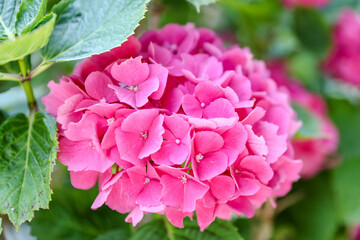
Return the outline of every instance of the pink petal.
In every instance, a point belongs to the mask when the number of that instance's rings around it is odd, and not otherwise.
[[[168,74],[168,70],[162,66],[158,64],[150,64],[149,66],[150,70],[150,74],[149,79],[152,78],[158,78],[159,82],[159,86],[157,91],[153,92],[150,97],[155,100],[159,100],[162,96],[164,93],[164,91],[166,86]]]
[[[185,113],[191,117],[200,118],[202,117],[202,110],[200,102],[199,102],[195,96],[187,94],[183,96],[182,105],[182,107]]]
[[[223,200],[227,200],[231,198],[235,193],[235,185],[234,181],[231,177],[223,175],[219,175],[221,176],[217,176],[212,179],[211,178],[210,187],[211,193],[218,199]]]
[[[141,210],[139,206],[136,206],[129,214],[125,219],[125,222],[130,222],[128,223],[132,222],[133,227],[134,227],[142,220],[143,216],[144,215],[142,210]]]
[[[136,107],[141,107],[145,105],[148,101],[148,97],[159,89],[159,78],[155,77],[151,78],[150,78],[147,80],[138,85],[139,91],[138,89],[135,93],[135,98],[136,104],[135,102]]]
[[[137,203],[143,206],[152,207],[156,206],[160,206],[162,203],[160,200],[161,194],[163,187],[161,183],[159,181],[155,180],[150,180],[150,182],[146,184],[145,184],[144,188],[137,197],[136,200]]]
[[[267,184],[272,178],[274,174],[273,171],[270,166],[262,157],[256,156],[248,156],[244,158],[243,158],[240,163],[240,168],[249,172],[253,173],[256,178],[260,180],[263,184]]]
[[[119,64],[114,64],[111,69],[111,75],[118,81],[126,85],[131,86],[137,86],[143,81],[148,78],[150,70],[148,64],[144,63],[141,63],[141,57],[137,57],[134,59],[128,59],[118,65]]]
[[[203,181],[210,179],[224,172],[228,166],[228,157],[225,153],[221,152],[213,152],[205,155],[203,159],[196,163],[196,160],[193,160],[193,167],[197,174],[199,179]],[[194,165],[196,164],[196,168]]]
[[[196,211],[197,221],[200,228],[200,231],[204,231],[215,219],[215,215],[214,213],[215,207],[209,208],[204,205],[203,201],[199,200],[196,203]]]
[[[162,134],[164,133],[164,129],[162,125],[163,125],[164,117],[163,115],[159,115],[153,122],[153,123],[151,127],[148,132],[148,136],[140,153],[139,154],[139,158],[142,158],[147,157],[156,152],[160,149],[163,139]]]
[[[167,218],[171,223],[172,224],[177,227],[182,228],[184,227],[183,223],[183,219],[187,216],[191,218],[192,220],[193,212],[186,212],[180,211],[176,209],[171,207],[167,207],[165,211],[166,216]]]
[[[101,100],[101,99],[105,98],[107,102],[112,102],[116,100],[115,95],[113,90],[108,87],[108,85],[112,83],[111,79],[105,74],[97,71],[98,72],[94,72],[90,73],[85,82],[85,89],[89,96],[97,100]]]
[[[70,171],[70,177],[71,183],[75,188],[82,189],[86,190],[91,188],[96,184],[98,173],[97,171],[80,171],[78,172]]]
[[[185,212],[191,212],[195,210],[195,206],[196,200],[202,198],[209,189],[209,186],[203,183],[193,180],[188,179],[188,180],[184,185],[183,208],[181,209]]]
[[[204,103],[206,105],[210,104],[210,103],[219,98],[221,98],[224,96],[224,92],[221,88],[217,86],[213,83],[208,81],[206,81],[199,83],[195,88],[195,95],[199,101],[200,103]]]
[[[205,154],[209,152],[215,152],[222,148],[224,144],[224,140],[223,139],[218,133],[209,131],[201,131],[203,132],[198,132],[195,134],[194,143],[195,148],[197,153]]]
[[[160,201],[164,203],[165,205],[174,207],[175,208],[179,209],[182,205],[184,197],[184,187],[182,182],[178,179],[172,176],[168,175],[164,175],[161,177],[161,181],[160,181],[163,186],[163,188]],[[193,210],[189,211],[192,212]]]
[[[246,198],[242,197],[238,197],[238,198],[232,201],[229,201],[227,204],[236,211],[240,214],[244,214],[245,215],[249,218],[252,218],[254,215],[254,209],[252,205]]]

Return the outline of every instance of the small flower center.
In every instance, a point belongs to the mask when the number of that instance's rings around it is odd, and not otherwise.
[[[201,160],[205,157],[200,153],[195,156],[195,160],[198,162],[200,162],[200,160]]]
[[[91,142],[89,142],[89,146],[93,148],[95,151],[96,149],[95,145]]]
[[[130,86],[128,89],[135,92],[139,90],[138,86]]]
[[[181,140],[180,142],[180,139],[176,139],[175,142],[176,144],[180,144]]]
[[[147,177],[145,177],[144,184],[146,184],[150,182],[150,179]]]
[[[147,139],[148,135],[148,133],[146,130],[145,132],[141,132],[141,138],[146,139]]]
[[[200,105],[203,109],[205,107],[205,103],[201,103]]]
[[[106,100],[104,96],[103,98],[99,100],[99,102],[104,103],[106,103]]]
[[[183,184],[187,183],[187,177],[184,175],[181,176],[177,178],[181,179],[180,180],[182,184]]]
[[[114,117],[107,119],[107,125],[109,126],[115,121]]]

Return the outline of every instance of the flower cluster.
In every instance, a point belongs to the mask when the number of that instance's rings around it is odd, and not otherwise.
[[[350,9],[344,9],[341,13],[337,23],[333,32],[333,41],[334,43],[330,54],[327,59],[325,63],[325,69],[332,75],[337,78],[339,78],[352,84],[360,87],[360,15],[354,11]]]
[[[291,79],[287,76],[284,63],[280,61],[274,61],[268,64],[268,66],[271,73],[271,77],[275,80],[278,85],[286,88],[289,92],[292,102],[305,109],[317,120],[319,129],[317,135],[297,138],[292,139],[292,143],[295,155],[295,157],[303,160],[303,168],[301,174],[302,177],[308,178],[313,176],[323,169],[326,165],[327,156],[334,153],[337,149],[339,139],[338,132],[336,128],[327,115],[327,106],[323,99],[319,96],[304,89],[300,83],[295,80]]]
[[[98,181],[99,193],[91,208],[95,209],[104,204],[121,213],[130,213],[125,220],[137,225],[145,213],[163,213],[174,226],[183,227],[182,219],[196,212],[199,226],[203,230],[217,217],[229,220],[231,213],[252,217],[255,209],[260,207],[267,199],[285,195],[291,188],[292,183],[299,178],[302,162],[293,158],[289,140],[300,126],[290,105],[288,93],[279,89],[271,78],[263,62],[254,60],[249,50],[235,46],[228,49],[224,48],[220,39],[210,29],[197,29],[191,24],[184,26],[169,24],[161,30],[149,31],[138,40],[132,37],[120,46],[102,54],[93,56],[78,65],[71,76],[61,78],[59,83],[49,82],[50,94],[42,99],[47,109],[56,118],[59,126],[60,151],[58,158],[69,169],[72,183],[76,188],[87,189],[93,187]]]
[[[293,7],[297,6],[308,7],[323,7],[327,5],[331,0],[283,0],[286,6]]]

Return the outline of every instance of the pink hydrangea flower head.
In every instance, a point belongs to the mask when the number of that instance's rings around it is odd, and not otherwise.
[[[61,78],[59,83],[49,82],[50,94],[42,99],[47,109],[56,118],[59,125],[60,162],[67,166],[70,173],[73,186],[82,189],[88,189],[98,183],[99,193],[91,208],[96,209],[104,204],[121,213],[129,213],[125,220],[135,225],[148,213],[164,214],[174,226],[183,227],[183,217],[191,217],[196,212],[199,226],[202,231],[216,218],[229,219],[232,213],[252,217],[267,199],[286,194],[291,188],[292,183],[299,178],[302,162],[297,160],[290,154],[292,147],[290,140],[300,125],[291,106],[288,92],[280,89],[272,79],[264,63],[254,59],[249,49],[237,47],[224,48],[220,39],[213,31],[203,28],[197,29],[192,23],[185,26],[170,24],[159,30],[149,31],[139,41],[132,37],[122,45],[105,53],[93,56],[78,65],[71,76]]]
[[[324,68],[328,73],[337,78],[344,81],[356,86],[360,86],[360,59],[359,55],[360,51],[360,15],[353,10],[349,9],[345,9],[341,11],[341,12],[339,17],[333,30],[333,41],[334,43],[330,52],[324,64]]]
[[[339,140],[338,131],[327,115],[327,109],[325,101],[319,96],[306,90],[306,89],[302,87],[300,83],[288,77],[285,70],[285,64],[280,61],[273,61],[269,66],[273,79],[281,86],[287,89],[290,94],[292,102],[307,110],[319,123],[319,136],[300,138],[295,138],[292,140],[294,153],[296,159],[303,159],[303,168],[301,174],[304,177],[312,177],[324,168],[326,167],[327,157],[335,152],[337,148]]]

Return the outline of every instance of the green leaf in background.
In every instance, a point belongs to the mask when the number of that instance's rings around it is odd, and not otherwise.
[[[292,106],[295,111],[296,111],[298,119],[302,121],[302,125],[300,129],[298,131],[295,136],[296,139],[322,138],[324,136],[322,132],[321,131],[321,127],[320,120],[307,109],[297,104],[293,103]]]
[[[340,166],[333,170],[332,175],[332,180],[333,190],[335,194],[335,198],[337,206],[337,212],[340,219],[348,225],[360,224],[360,189],[359,185],[360,181],[360,156],[356,156],[358,157],[345,158],[343,162]]]
[[[35,213],[35,217],[30,224],[31,226],[32,235],[37,237],[38,240],[60,239],[75,240],[129,240],[133,228],[130,224],[125,222],[125,215],[112,210],[106,206],[104,206],[94,211],[90,208],[98,193],[97,187],[85,191],[83,190],[74,189],[69,183],[64,183],[62,179],[68,181],[69,175],[63,166],[58,165],[54,175],[54,183],[52,199],[50,203],[50,210],[42,209]]]
[[[29,117],[24,114],[19,114],[6,120],[0,127],[0,190],[1,194],[0,199],[0,214],[8,214],[10,221],[18,228],[24,221],[32,219],[34,210],[41,208],[47,208],[51,196],[50,183],[51,173],[54,167],[58,144],[56,133],[56,123],[54,118],[50,115],[39,112]]]
[[[7,113],[1,110],[0,111],[0,127],[1,125],[8,117],[8,115],[6,114]]]
[[[211,4],[216,2],[218,0],[188,0],[190,3],[194,5],[198,12],[200,12],[200,8],[201,6]]]
[[[57,61],[65,61],[85,58],[94,54],[98,54],[109,50],[123,43],[129,36],[133,34],[140,21],[143,17],[146,10],[146,5],[149,0],[123,0],[119,1],[107,0],[100,1],[96,0],[65,0],[56,5],[53,9],[58,16],[54,30],[50,38],[48,45],[42,50],[42,54],[46,62]]]
[[[26,33],[34,29],[41,21],[45,15],[46,13],[47,0],[22,0],[21,3],[19,10],[17,14],[17,18],[15,26],[17,34],[20,35],[24,33]]]
[[[329,114],[339,131],[340,135],[339,149],[339,153],[343,156],[352,157],[360,156],[360,110],[360,106],[351,105],[347,100],[328,99],[328,104]]]
[[[20,6],[21,0],[0,0],[0,14],[1,12],[0,19],[0,41],[6,39],[14,39],[16,31],[15,32],[16,14]],[[2,51],[1,54],[3,53]]]
[[[0,235],[2,232],[2,218],[0,218]]]
[[[294,11],[294,20],[293,24],[294,31],[302,45],[306,48],[317,54],[321,57],[325,54],[330,45],[330,32],[324,18],[314,9],[310,9],[297,7]]]
[[[303,198],[287,210],[290,215],[290,219],[287,220],[286,224],[292,223],[296,230],[296,239],[301,240],[307,239],[326,240],[332,240],[337,230],[337,216],[336,216],[334,199],[331,187],[329,183],[330,179],[327,173],[324,173],[309,181],[302,182],[297,185],[297,189],[303,194]]]
[[[20,59],[38,50],[47,44],[48,41],[54,26],[56,16],[54,14],[50,14],[46,19],[50,19],[45,23],[33,31],[22,35],[17,37],[13,40],[6,40],[0,43],[0,65],[4,64],[8,62]]]
[[[236,228],[232,225],[231,221],[217,219],[207,228],[202,232],[200,231],[198,226],[195,220],[191,221],[190,219],[186,218],[184,221],[184,228],[178,228],[173,226],[165,219],[160,219],[154,220],[140,227],[129,240],[165,240],[169,239],[176,240],[185,240],[189,239],[194,240],[240,240],[244,239],[238,233]]]

